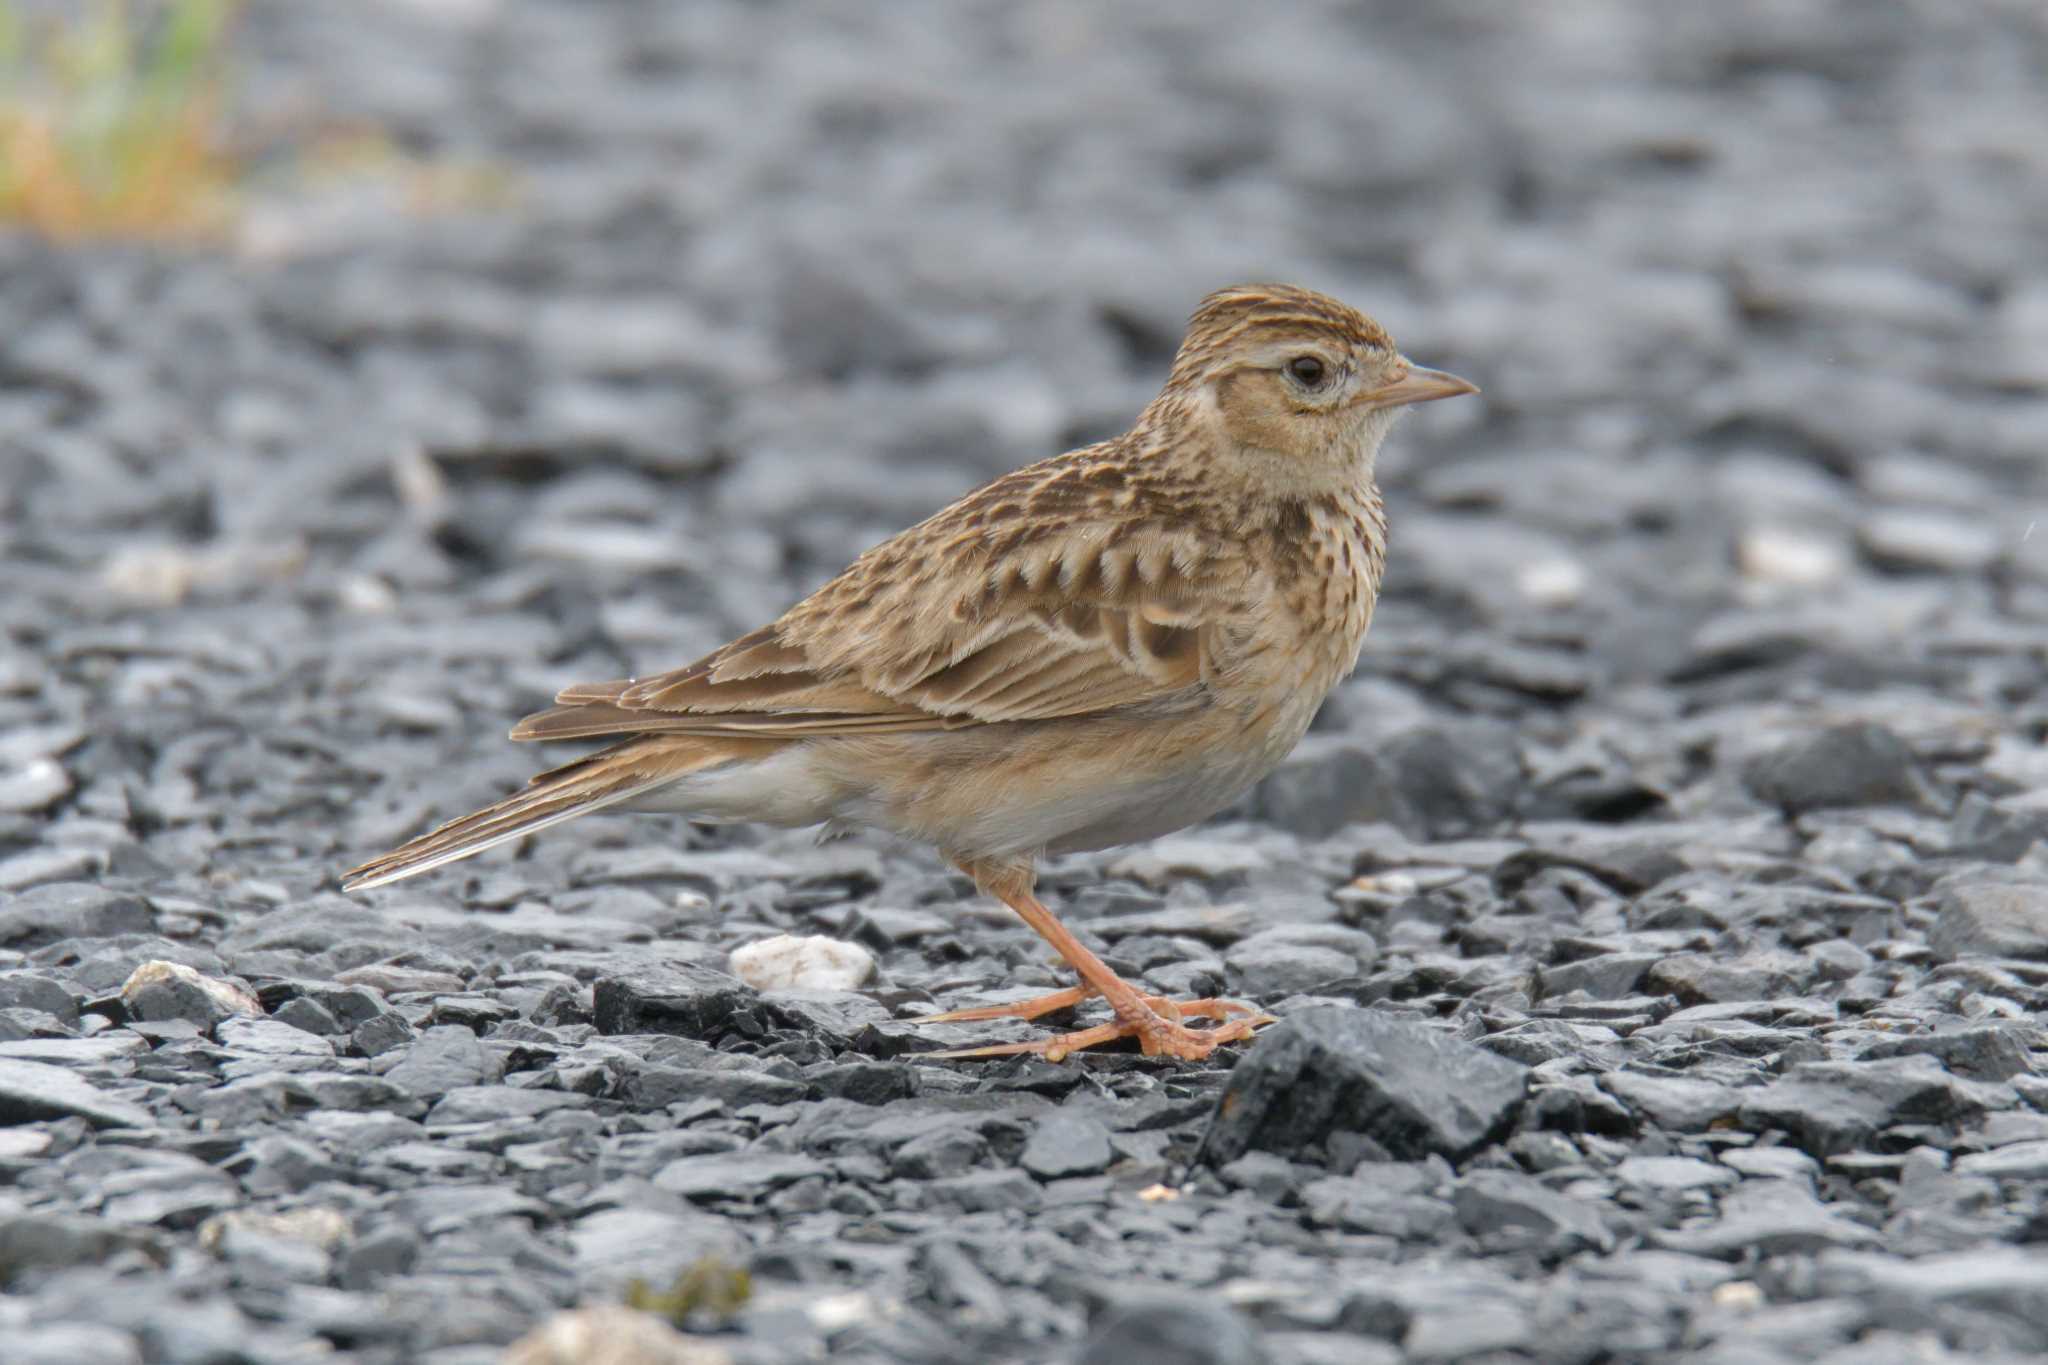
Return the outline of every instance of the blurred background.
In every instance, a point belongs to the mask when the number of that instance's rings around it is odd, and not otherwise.
[[[1475,378],[1484,398],[1420,410],[1399,430],[1382,467],[1395,517],[1392,572],[1363,673],[1321,725],[1350,731],[1429,713],[1534,715],[1567,739],[1581,707],[1669,716],[1675,679],[1753,699],[1799,684],[1907,691],[1906,711],[2036,706],[2048,600],[2048,264],[2048,23],[2032,0],[1445,3],[674,3],[516,0],[6,2],[0,9],[0,571],[0,690],[23,765],[71,755],[12,799],[16,879],[130,858],[136,808],[161,841],[203,818],[207,856],[310,877],[309,843],[361,852],[532,767],[492,735],[565,682],[674,665],[769,617],[868,545],[999,471],[1121,429],[1158,386],[1188,310],[1220,284],[1270,278],[1326,289],[1378,317],[1416,359]],[[433,734],[465,774],[415,780]],[[341,810],[353,824],[296,829],[285,815]]]

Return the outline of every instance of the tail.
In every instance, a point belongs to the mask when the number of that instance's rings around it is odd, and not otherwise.
[[[691,774],[738,758],[752,756],[763,748],[763,741],[657,737],[630,739],[535,777],[527,789],[492,805],[448,823],[344,874],[344,891],[368,890],[425,872],[585,814],[626,802]]]

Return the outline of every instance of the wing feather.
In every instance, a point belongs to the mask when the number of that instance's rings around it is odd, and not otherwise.
[[[642,679],[577,685],[562,690],[557,706],[521,721],[514,739],[551,739],[627,733],[793,737],[951,729],[973,724],[1069,717],[1187,700],[1214,668],[1225,625],[1243,621],[1253,572],[1237,548],[1189,532],[1169,516],[1134,516],[1130,506],[1076,496],[1071,456],[1016,472],[869,552],[782,617],[681,669]]]

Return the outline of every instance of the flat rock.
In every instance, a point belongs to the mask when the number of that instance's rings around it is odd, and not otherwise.
[[[1452,1203],[1461,1225],[1490,1249],[1534,1249],[1549,1257],[1560,1257],[1584,1250],[1610,1248],[1616,1240],[1603,1221],[1598,1205],[1551,1189],[1530,1176],[1506,1170],[1479,1170],[1462,1177],[1452,1189]]]
[[[797,1154],[746,1151],[683,1157],[666,1165],[652,1177],[655,1186],[694,1201],[756,1198],[802,1179],[829,1174],[830,1168],[813,1158]]]
[[[1910,749],[1893,731],[1874,723],[1840,726],[1787,741],[1753,761],[1745,771],[1745,780],[1757,797],[1795,813],[1838,807],[1900,805],[1930,810],[1940,808],[1940,800]]]
[[[1801,1064],[1767,1086],[1742,1092],[1740,1119],[1746,1128],[1782,1130],[1811,1155],[1822,1156],[1854,1150],[1868,1144],[1879,1130],[1900,1123],[1952,1123],[1982,1113],[1985,1101],[1965,1084],[1955,1080],[1931,1057],[1922,1055],[1867,1062],[1817,1062]]]
[[[1912,1333],[1966,1334],[1967,1339],[2034,1357],[2048,1348],[2048,1259],[2029,1247],[1988,1246],[1969,1250],[1904,1259],[1872,1252],[1848,1250],[1823,1253],[1817,1264],[1817,1287],[1826,1293],[1847,1295],[1870,1306],[1874,1318],[1885,1326]]]
[[[155,916],[148,902],[139,896],[84,882],[54,882],[28,888],[8,900],[0,900],[0,947],[30,948],[73,939],[103,939],[129,934],[148,934],[155,931]]]
[[[756,992],[738,977],[695,963],[647,962],[599,978],[592,989],[597,1029],[605,1034],[663,1033],[711,1041],[726,1031],[736,1013],[754,1008],[759,1001]]]
[[[1940,898],[1937,918],[1927,940],[1938,961],[1949,962],[1971,957],[2011,958],[2031,960],[2048,959],[2048,884],[2033,882],[1966,882],[1948,887]]]
[[[0,1126],[75,1116],[82,1118],[97,1128],[147,1128],[155,1124],[147,1109],[106,1095],[76,1073],[63,1067],[13,1058],[0,1058]]]
[[[1222,1304],[1190,1296],[1161,1297],[1127,1303],[1108,1312],[1073,1358],[1073,1365],[1269,1365],[1272,1359],[1263,1347],[1258,1330],[1242,1316]]]
[[[1659,1192],[1679,1192],[1689,1190],[1718,1188],[1733,1184],[1741,1178],[1739,1174],[1725,1166],[1688,1157],[1629,1156],[1616,1166],[1614,1176],[1622,1184]]]
[[[406,1049],[403,1058],[383,1073],[384,1081],[404,1092],[425,1099],[479,1084],[499,1069],[470,1029],[457,1025],[439,1025],[424,1030]]]
[[[1822,1204],[1800,1187],[1776,1180],[1741,1184],[1724,1197],[1717,1217],[1694,1220],[1676,1229],[1653,1230],[1646,1234],[1653,1245],[1661,1249],[1726,1259],[1811,1253],[1831,1248],[1876,1246],[1882,1239],[1878,1231]]]
[[[1503,1133],[1519,1111],[1528,1087],[1528,1069],[1428,1026],[1358,1008],[1318,1007],[1296,1013],[1262,1034],[1234,1070],[1203,1141],[1203,1160],[1220,1166],[1255,1148],[1291,1157],[1324,1143],[1333,1132],[1353,1132],[1369,1137],[1396,1158],[1412,1159],[1436,1153],[1459,1161]]]
[[[1967,1154],[1957,1158],[1953,1166],[1957,1174],[1986,1176],[1991,1178],[2035,1181],[2048,1178],[2048,1140],[2037,1139],[2012,1143],[1984,1152]]]
[[[1083,1114],[1055,1111],[1033,1122],[1019,1162],[1023,1169],[1043,1181],[1095,1174],[1108,1169],[1113,1157],[1108,1128],[1098,1120]]]

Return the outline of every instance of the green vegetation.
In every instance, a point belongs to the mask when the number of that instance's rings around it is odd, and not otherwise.
[[[635,1279],[628,1285],[625,1300],[628,1307],[663,1317],[681,1329],[692,1316],[701,1314],[721,1321],[735,1315],[751,1296],[750,1272],[731,1266],[716,1257],[704,1257],[682,1270],[666,1290],[656,1290],[643,1280]]]
[[[226,42],[236,0],[170,0],[142,22],[124,0],[105,0],[63,19],[30,13],[18,0],[0,0],[0,220],[16,222],[60,241],[99,236],[188,237],[216,232],[228,219],[236,170],[220,141]]]
[[[303,127],[272,127],[259,144],[229,125],[232,34],[240,0],[95,0],[89,4],[0,0],[0,226],[17,225],[63,243],[95,238],[231,241],[253,250],[257,240],[291,243],[347,223],[349,210],[416,215],[502,208],[518,199],[515,177],[494,164],[420,157],[375,126],[306,120]],[[271,229],[247,238],[241,230],[260,215]]]

